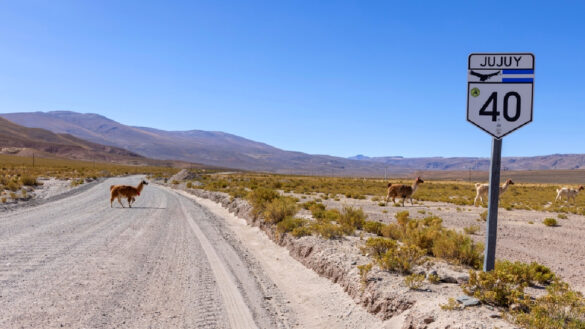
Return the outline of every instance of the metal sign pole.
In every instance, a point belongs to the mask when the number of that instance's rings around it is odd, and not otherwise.
[[[497,221],[499,197],[499,190],[501,159],[502,139],[493,138],[492,147],[491,167],[489,183],[489,194],[488,213],[486,239],[486,249],[483,270],[487,272],[493,270],[495,266],[495,256],[497,232]]]

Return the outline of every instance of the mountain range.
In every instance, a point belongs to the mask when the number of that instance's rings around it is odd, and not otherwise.
[[[264,143],[254,141],[223,132],[195,130],[181,131],[168,131],[146,127],[128,126],[97,114],[87,114],[66,111],[7,113],[0,116],[15,123],[26,127],[46,129],[55,133],[71,135],[90,142],[120,148],[147,158],[179,160],[226,168],[282,173],[328,175],[356,175],[363,176],[405,175],[415,171],[434,170],[489,170],[489,158],[463,157],[444,158],[440,157],[404,158],[399,156],[379,157],[371,157],[360,155],[349,158],[336,157],[327,155],[313,155],[300,152],[282,150]],[[585,154],[572,154],[566,155],[556,154],[533,157],[507,157],[502,159],[502,169],[514,170],[585,169]]]
[[[76,137],[69,134],[55,133],[45,129],[39,128],[30,128],[19,125],[0,117],[0,154],[6,154],[24,156],[31,156],[34,154],[41,157],[55,157],[79,160],[121,163],[125,164],[187,167],[200,167],[200,165],[180,162],[171,160],[170,161],[150,159],[122,148],[90,142]]]

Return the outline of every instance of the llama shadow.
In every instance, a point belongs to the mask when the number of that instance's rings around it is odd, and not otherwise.
[[[125,207],[125,209],[168,209],[165,207],[152,207],[138,206],[134,206],[130,208],[129,207]]]

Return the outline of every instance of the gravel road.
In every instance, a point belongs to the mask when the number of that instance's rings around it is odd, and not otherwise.
[[[147,186],[132,208],[121,208],[117,202],[110,209],[109,198],[109,184],[137,184],[139,177],[109,179],[73,196],[36,206],[0,213],[0,328],[290,328],[284,313],[288,312],[276,287],[218,219],[192,200],[152,184]]]

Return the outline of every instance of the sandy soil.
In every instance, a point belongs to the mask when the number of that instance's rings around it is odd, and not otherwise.
[[[585,216],[568,214],[568,219],[558,219],[556,213],[548,212],[521,210],[507,210],[500,208],[498,218],[498,228],[496,258],[529,262],[535,261],[544,264],[571,284],[573,288],[585,293]],[[416,202],[413,207],[409,202],[405,203],[405,207],[396,207],[389,205],[382,207],[369,199],[363,200],[350,199],[340,196],[340,202],[332,199],[322,201],[327,207],[340,209],[344,205],[360,206],[367,214],[369,219],[386,223],[395,221],[395,213],[407,210],[413,218],[423,218],[431,214],[436,215],[443,219],[443,224],[447,227],[461,230],[465,227],[478,224],[480,228],[476,234],[472,236],[474,240],[485,243],[486,222],[479,220],[480,214],[487,208],[468,206],[458,206],[453,204],[433,202]],[[556,218],[560,226],[554,227],[547,227],[541,222],[548,217]],[[319,196],[313,195],[300,200],[303,202]],[[294,197],[303,198],[302,194]],[[310,214],[305,210],[304,215]]]
[[[265,272],[271,277],[291,303],[291,310],[300,315],[299,323],[304,323],[303,327],[319,328],[340,327],[351,328],[358,327],[415,329],[448,328],[454,329],[473,328],[514,328],[514,326],[500,318],[500,310],[484,305],[469,307],[459,311],[447,311],[440,308],[441,304],[446,304],[449,298],[456,298],[464,295],[458,283],[466,279],[466,269],[437,261],[414,269],[414,273],[436,271],[441,279],[450,281],[437,284],[424,283],[419,290],[411,290],[404,283],[404,276],[374,268],[370,273],[366,284],[362,283],[357,266],[371,262],[370,258],[361,254],[359,249],[369,234],[365,233],[363,238],[359,236],[349,236],[334,240],[327,240],[314,236],[308,236],[297,239],[276,234],[272,226],[263,225],[261,221],[256,221],[249,215],[250,205],[244,200],[230,198],[228,194],[187,188],[187,192],[214,201],[210,203],[202,200],[198,202],[223,215],[227,222],[235,222],[238,227],[229,226],[241,235],[245,245],[253,252],[260,252],[259,261]],[[328,280],[315,284],[302,278],[308,268]],[[331,283],[346,294],[329,293]],[[335,322],[326,321],[327,317],[335,317],[336,313],[341,321]],[[273,255],[275,243],[283,247],[277,254]],[[225,213],[225,209],[241,217],[229,219],[230,215]],[[261,241],[268,239],[272,240],[255,247],[256,240]],[[373,319],[362,312],[369,312],[381,321]],[[300,279],[291,282],[289,274]],[[314,321],[305,322],[312,318],[315,313]],[[306,269],[298,267],[300,262]],[[249,234],[241,234],[247,231],[254,232]],[[287,254],[295,259],[288,259]],[[224,209],[218,208],[220,203]]]
[[[358,305],[345,293],[341,287],[318,275],[313,271],[307,268],[291,257],[287,249],[279,246],[273,242],[258,228],[247,225],[246,221],[232,214],[220,205],[212,201],[184,193],[195,200],[216,215],[226,220],[226,224],[236,235],[259,262],[265,272],[276,284],[289,304],[291,311],[295,314],[296,324],[299,328],[397,328],[396,323],[392,321],[382,321]]]

